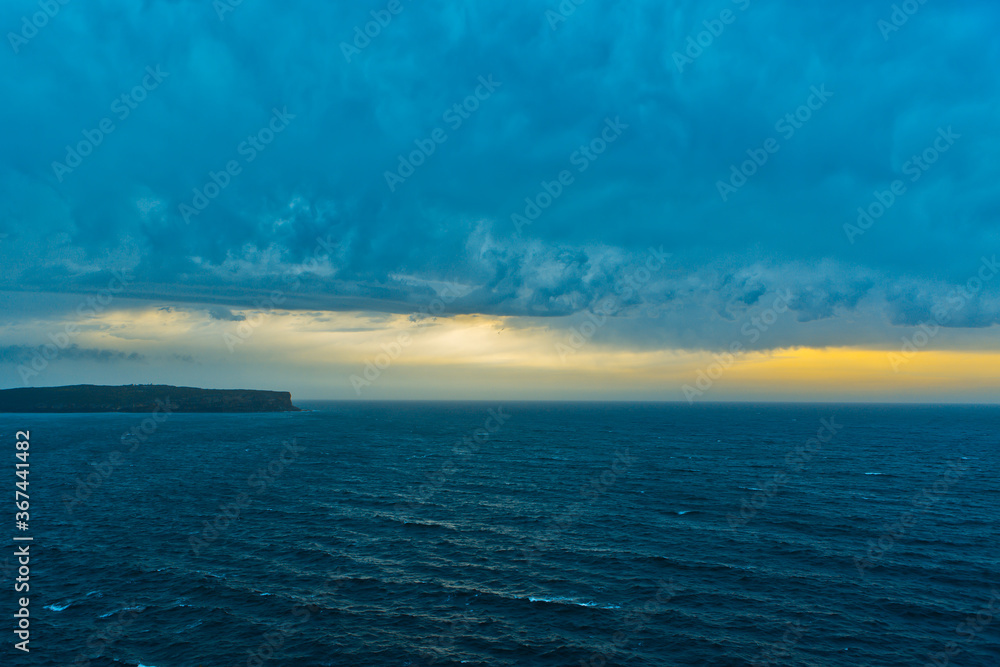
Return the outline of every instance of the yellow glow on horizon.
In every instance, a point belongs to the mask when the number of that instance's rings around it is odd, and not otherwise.
[[[378,386],[362,397],[440,395],[443,391],[456,398],[473,397],[493,392],[516,397],[647,397],[652,400],[685,400],[684,386],[698,389],[697,400],[820,400],[834,396],[839,400],[918,399],[923,396],[997,396],[1000,400],[1000,351],[923,350],[907,357],[899,351],[850,348],[788,348],[729,356],[683,349],[633,349],[587,341],[577,348],[568,348],[569,330],[565,320],[548,323],[474,314],[414,322],[406,315],[348,312],[234,310],[244,321],[211,319],[203,309],[172,306],[118,309],[81,322],[72,342],[82,348],[109,349],[148,356],[151,364],[169,364],[170,355],[190,355],[200,370],[174,362],[169,371],[135,368],[135,375],[190,378],[192,384],[206,375],[224,382],[261,383],[304,387],[309,396],[355,397],[350,378],[364,373],[370,363],[380,367]],[[33,322],[34,331],[60,331],[60,322]]]
[[[864,396],[871,396],[881,392],[902,390],[914,394],[932,391],[952,391],[997,387],[1000,380],[1000,351],[923,350],[906,356],[898,350],[869,350],[850,348],[802,348],[778,351],[765,363],[752,370],[744,366],[733,368],[733,380],[753,381],[763,388],[849,388]]]

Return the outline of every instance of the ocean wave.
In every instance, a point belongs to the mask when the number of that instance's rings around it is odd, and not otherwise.
[[[612,609],[621,609],[620,605],[614,605],[602,604],[594,602],[583,602],[575,600],[571,598],[561,597],[550,598],[534,597],[528,597],[529,602],[537,602],[568,605],[578,606],[591,608]]]
[[[100,618],[106,618],[122,612],[133,611],[144,611],[147,607],[141,606],[126,607],[109,612],[101,615]]]
[[[70,607],[72,603],[68,602],[63,605],[53,604],[45,606],[44,608],[55,612],[59,612],[64,610]]]
[[[256,469],[257,461],[243,461],[239,449],[255,451],[290,434],[276,425],[272,434],[259,424],[275,418],[198,416],[175,417],[205,431],[213,446],[199,450],[199,466],[188,465],[191,432],[187,428],[160,430],[155,459],[135,464],[144,471],[120,480],[123,492],[102,495],[107,515],[77,535],[70,521],[54,523],[46,557],[52,568],[68,574],[50,582],[51,664],[71,664],[87,632],[78,632],[81,619],[99,632],[119,625],[128,640],[114,649],[118,667],[136,667],[142,653],[166,667],[172,649],[184,665],[234,665],[232,658],[261,646],[264,633],[297,621],[295,607],[316,604],[316,611],[267,663],[417,665],[419,648],[433,646],[439,664],[564,664],[592,661],[620,629],[632,636],[622,649],[607,656],[607,664],[744,664],[781,642],[790,622],[830,631],[808,634],[796,649],[800,663],[916,664],[955,638],[954,626],[982,606],[983,586],[996,573],[993,544],[989,539],[999,497],[994,450],[1000,407],[972,440],[959,430],[926,428],[914,442],[923,408],[900,415],[898,428],[882,412],[873,413],[872,424],[889,424],[863,443],[873,458],[858,459],[857,442],[843,438],[826,444],[823,467],[815,460],[739,530],[727,526],[727,514],[738,513],[777,459],[801,443],[773,417],[746,424],[747,410],[734,408],[731,421],[702,425],[732,443],[713,449],[707,458],[685,456],[701,448],[700,424],[678,412],[681,425],[664,440],[615,412],[615,422],[635,431],[628,438],[647,464],[629,469],[615,483],[591,487],[612,456],[614,443],[594,440],[587,411],[565,417],[566,434],[555,439],[534,436],[548,421],[522,417],[503,427],[512,445],[490,446],[480,455],[487,457],[441,484],[422,502],[415,468],[407,471],[400,461],[414,452],[400,423],[372,424],[338,414],[294,435],[314,444],[305,456],[348,460],[347,466],[303,465],[280,477],[280,492],[256,500],[212,547],[194,559],[174,533],[187,539]],[[949,448],[960,442],[970,471],[936,504],[910,507],[913,494],[935,482]],[[868,537],[876,539],[903,511],[924,509],[918,523],[893,541],[863,576],[856,560],[866,558]],[[428,434],[428,447],[451,446],[450,416],[427,404],[413,407]],[[80,422],[102,434],[101,417],[73,417],[53,438],[82,461],[90,456],[76,445]],[[201,488],[217,488],[220,476],[232,478],[214,494],[183,506],[192,489],[174,484],[177,469]],[[963,664],[995,664],[989,642],[964,644]],[[176,503],[184,528],[167,530],[156,522]],[[641,631],[628,629],[630,611],[652,613]],[[649,428],[660,431],[674,408],[662,409]],[[67,465],[56,482],[70,486],[77,466]],[[901,495],[888,492],[906,480],[921,482]],[[703,473],[676,472],[695,457]],[[894,472],[857,470],[868,463]],[[570,457],[554,466],[539,457]]]
[[[459,527],[449,523],[439,522],[428,520],[419,520],[415,519],[411,520],[396,516],[379,513],[375,513],[376,518],[394,522],[405,526],[409,528],[425,528],[440,529],[455,532],[462,532]]]

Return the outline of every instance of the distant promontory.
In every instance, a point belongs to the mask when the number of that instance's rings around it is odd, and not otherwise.
[[[292,412],[301,410],[292,404],[290,392],[251,390],[222,390],[160,385],[133,385],[117,386],[76,385],[72,386],[37,388],[21,388],[0,390],[0,413],[102,413],[106,412],[143,413],[166,409],[171,412],[206,413]]]

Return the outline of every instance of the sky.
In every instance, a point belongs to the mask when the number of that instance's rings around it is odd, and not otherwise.
[[[122,4],[103,0],[13,0],[0,7],[3,142],[0,146],[0,387],[146,383],[288,390],[298,399],[546,399],[704,401],[742,400],[996,402],[1000,396],[1000,226],[1000,9],[994,2],[923,0],[825,4],[784,1],[527,0],[511,3],[382,0],[345,3],[155,0]]]

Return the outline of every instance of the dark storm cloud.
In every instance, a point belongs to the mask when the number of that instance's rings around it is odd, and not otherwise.
[[[92,361],[104,363],[125,362],[140,362],[147,361],[147,356],[137,353],[130,353],[116,350],[89,348],[82,348],[75,344],[71,344],[64,348],[59,349],[58,354],[59,358],[64,360],[85,361]],[[0,363],[13,364],[21,364],[29,362],[36,354],[41,352],[40,348],[22,345],[0,346]]]
[[[206,311],[211,319],[227,321],[243,321],[246,319],[244,315],[238,315],[233,313],[230,309],[219,306],[213,306],[206,309]]]
[[[443,283],[458,286],[445,311],[548,317],[581,312],[609,294],[656,247],[672,254],[670,262],[623,302],[625,313],[654,312],[625,327],[633,341],[709,346],[725,343],[748,316],[785,292],[792,316],[779,323],[781,341],[811,345],[833,330],[845,345],[927,318],[998,249],[998,63],[997,9],[982,2],[927,3],[897,31],[878,27],[892,13],[891,4],[843,2],[835,13],[823,6],[788,2],[678,3],[587,1],[563,21],[548,14],[558,3],[408,3],[367,43],[353,40],[385,3],[241,3],[220,17],[211,2],[151,1],[124,6],[107,0],[68,4],[29,40],[7,49],[0,78],[12,97],[0,112],[6,136],[0,162],[0,289],[92,293],[107,286],[109,270],[129,268],[134,279],[121,296],[204,306],[208,318],[239,320],[230,309],[247,307],[279,289],[291,308],[414,312],[440,296]],[[998,281],[988,281],[947,319],[947,326],[983,327],[998,321]],[[723,202],[718,188],[771,140],[779,147]],[[0,9],[0,25],[16,33],[38,4],[14,1]],[[854,238],[845,229],[878,202],[884,210]],[[728,7],[735,18],[710,40],[698,35]],[[534,206],[541,215],[519,230],[510,217]],[[929,152],[943,131],[959,136],[945,151]],[[597,154],[608,123],[625,128]],[[401,164],[429,146],[412,173]],[[385,173],[409,174],[390,189]],[[888,198],[894,180],[906,191]]]

